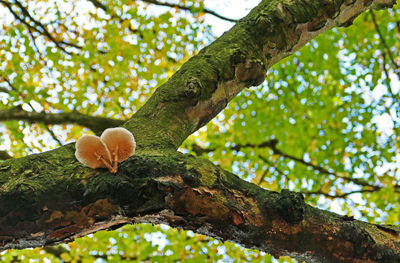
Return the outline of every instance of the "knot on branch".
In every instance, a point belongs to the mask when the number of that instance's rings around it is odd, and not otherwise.
[[[276,204],[277,205],[277,209],[280,215],[285,221],[289,223],[294,224],[298,223],[302,221],[304,217],[304,196],[300,193],[296,193],[285,189],[281,191],[281,192]]]
[[[250,86],[257,86],[261,84],[264,80],[266,75],[266,71],[264,65],[264,63],[259,59],[252,59],[237,65],[235,73],[236,77],[239,82],[243,82]]]
[[[199,80],[194,78],[190,78],[187,82],[184,88],[184,95],[189,98],[196,98],[200,96],[202,88],[202,86]]]
[[[269,12],[261,12],[259,16],[256,18],[255,22],[256,30],[263,32],[274,33],[275,31],[276,33],[279,28],[279,26],[283,21],[288,20],[288,22],[292,19],[291,15],[284,11],[283,7],[281,4]]]

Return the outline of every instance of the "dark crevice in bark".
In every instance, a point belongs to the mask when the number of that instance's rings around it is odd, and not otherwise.
[[[74,148],[72,144],[46,154],[29,156],[19,160],[23,162],[34,163],[28,171],[18,162],[6,161],[0,165],[1,192],[0,201],[3,205],[0,209],[0,248],[20,248],[32,246],[51,245],[61,242],[70,241],[77,237],[102,229],[107,229],[133,222],[165,223],[172,226],[191,230],[223,240],[230,240],[247,247],[255,248],[272,254],[277,257],[287,255],[309,262],[354,262],[353,260],[376,262],[395,262],[400,259],[400,229],[396,227],[381,226],[370,224],[314,208],[304,203],[304,197],[300,194],[285,190],[280,193],[268,191],[245,181],[205,160],[173,152],[155,155],[135,155],[122,164],[116,176],[103,169],[94,170],[82,167],[73,157]],[[10,179],[4,183],[5,175],[9,175]],[[60,162],[69,164],[60,167]]]

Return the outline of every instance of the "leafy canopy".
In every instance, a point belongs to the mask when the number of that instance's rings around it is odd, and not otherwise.
[[[294,55],[285,59],[270,69],[265,82],[260,86],[245,90],[230,103],[226,109],[207,125],[186,140],[179,150],[204,156],[245,179],[270,190],[279,191],[284,188],[304,193],[307,203],[377,223],[400,224],[400,194],[399,147],[400,105],[399,100],[400,82],[400,11],[397,6],[391,10],[367,12],[357,19],[351,27],[335,29],[318,37]],[[49,114],[78,112],[82,114],[126,120],[142,106],[157,86],[161,84],[186,61],[214,38],[209,26],[204,23],[204,3],[200,0],[179,1],[186,9],[148,4],[155,1],[72,1],[64,0],[6,1],[0,0],[0,111],[13,108]],[[1,262],[11,262],[16,259],[27,262],[31,259],[70,262],[172,261],[205,262],[233,260],[272,262],[272,257],[261,252],[244,249],[228,242],[223,244],[208,237],[162,226],[147,225],[125,226],[117,231],[106,232],[102,231],[68,244],[53,247],[3,252],[0,257]],[[55,125],[15,118],[0,120],[0,148],[15,157],[52,149],[92,132],[86,127],[65,122]],[[279,261],[294,262],[288,258]]]

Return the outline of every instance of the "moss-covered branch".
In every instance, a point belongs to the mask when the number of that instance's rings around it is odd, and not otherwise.
[[[94,133],[99,134],[105,129],[110,127],[114,127],[122,125],[125,121],[115,119],[93,116],[82,114],[78,112],[58,113],[54,114],[50,113],[42,113],[25,111],[20,107],[16,107],[10,109],[0,110],[0,121],[20,120],[32,123],[53,124],[51,125],[60,124],[77,124],[91,129]]]
[[[371,7],[377,7],[382,8],[392,6],[396,0],[358,0],[354,1],[334,0],[264,0],[230,30],[187,62],[163,85],[157,89],[155,93],[148,101],[132,118],[125,126],[138,134],[139,146],[148,146],[152,148],[172,148],[177,149],[188,136],[207,123],[222,110],[226,107],[227,103],[239,93],[244,88],[258,85],[264,81],[267,70],[274,64],[283,58],[293,53],[316,36],[336,26],[348,26],[361,13]]]
[[[276,256],[286,255],[310,262],[400,262],[400,231],[398,227],[373,225],[310,207],[305,204],[301,195],[286,191],[279,193],[266,191],[252,184],[245,182],[205,160],[174,152],[187,137],[218,114],[243,88],[259,84],[264,80],[266,70],[273,64],[294,52],[315,36],[337,25],[348,25],[358,14],[372,6],[387,7],[394,4],[393,0],[321,1],[303,0],[264,0],[232,29],[185,64],[168,82],[161,86],[143,107],[124,126],[134,133],[138,144],[138,154],[122,164],[117,174],[113,175],[105,170],[95,170],[83,167],[74,157],[74,145],[68,145],[49,152],[3,161],[0,166],[0,245],[2,249],[31,247],[70,241],[77,237],[102,229],[112,229],[128,223],[142,222],[165,223],[175,227],[180,227],[269,252]]]
[[[242,245],[268,252],[276,256],[288,255],[309,262],[398,262],[400,258],[400,228],[370,224],[314,208],[304,203],[302,195],[287,191],[279,193],[268,191],[249,183],[203,159],[174,152],[167,152],[157,155],[135,155],[122,164],[116,176],[105,170],[95,170],[83,167],[73,158],[74,147],[72,144],[43,154],[5,161],[0,166],[0,249],[49,245],[61,242],[67,242],[83,235],[103,229],[112,229],[128,223],[142,222],[163,223],[188,229],[224,240],[230,240]]]

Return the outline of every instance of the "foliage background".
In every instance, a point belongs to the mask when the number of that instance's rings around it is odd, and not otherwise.
[[[265,82],[260,86],[245,90],[230,103],[226,109],[207,125],[186,140],[179,150],[196,155],[202,155],[243,178],[270,190],[279,191],[284,188],[303,193],[309,204],[375,223],[400,224],[400,160],[399,145],[400,105],[399,101],[400,79],[400,9],[396,6],[391,10],[366,12],[348,28],[337,28],[318,37],[294,55],[280,62],[270,69]],[[156,88],[175,72],[183,63],[216,37],[204,18],[212,16],[202,0],[179,1],[176,7],[161,6],[152,1],[90,1],[80,4],[76,1],[59,0],[11,1],[0,0],[0,111],[13,109],[49,114],[78,112],[82,114],[126,120],[142,106]],[[108,232],[102,231],[65,245],[0,253],[0,262],[85,262],[180,261],[195,262],[234,261],[277,262],[268,254],[243,248],[228,242],[222,243],[211,238],[163,226],[140,224]],[[7,119],[3,115],[0,119],[0,149],[15,157],[46,151],[77,140],[81,135],[93,133],[88,128],[67,122],[56,125],[29,120]],[[280,258],[279,262],[295,262],[288,258]],[[248,1],[242,1],[241,7],[251,6]],[[218,12],[229,18],[222,7]]]

